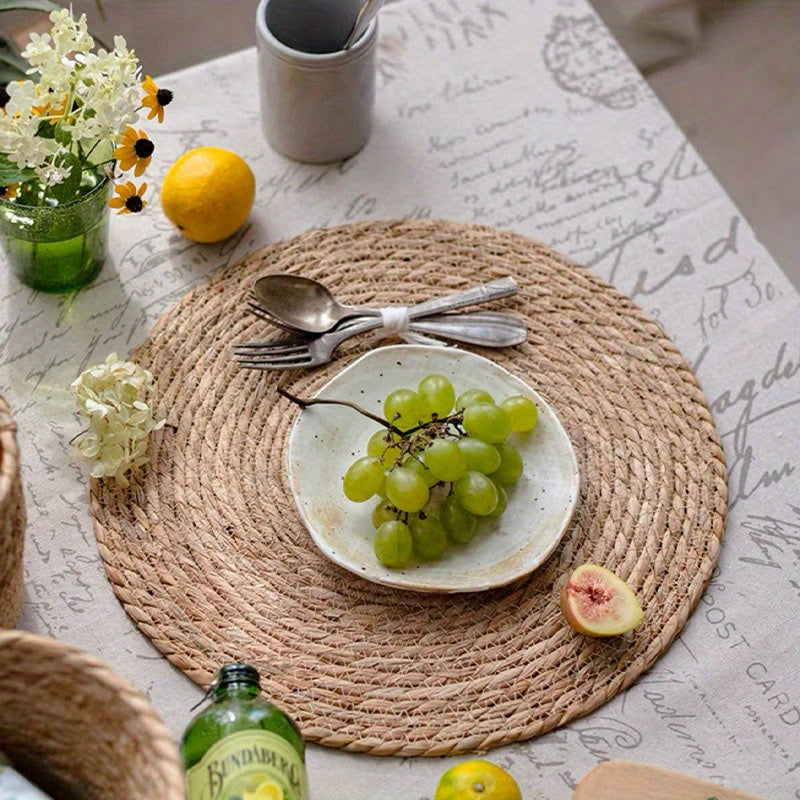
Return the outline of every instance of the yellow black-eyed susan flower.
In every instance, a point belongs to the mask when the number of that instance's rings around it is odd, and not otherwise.
[[[142,130],[138,130],[128,125],[119,140],[119,145],[114,149],[113,154],[118,161],[121,169],[125,172],[135,166],[134,175],[139,178],[149,165],[155,148],[153,143]]]
[[[59,121],[65,117],[66,107],[68,99],[68,95],[64,94],[60,101],[54,103],[46,101],[39,105],[31,107],[31,112],[37,116],[48,118],[50,124],[55,125]],[[52,97],[52,92],[47,95]]]
[[[0,186],[0,199],[7,200],[12,199],[16,197],[20,184],[18,183],[14,183],[4,186]]]
[[[115,186],[115,191],[118,196],[111,198],[108,203],[110,207],[120,209],[117,214],[134,213],[140,213],[148,203],[142,197],[147,188],[147,183],[143,182],[138,189],[132,181],[128,181],[123,184],[119,184]]]
[[[142,101],[142,105],[149,108],[148,119],[157,117],[159,123],[163,122],[164,114],[164,107],[170,103],[173,98],[173,94],[170,90],[159,88],[148,74],[142,84],[142,88],[145,92],[145,96]]]

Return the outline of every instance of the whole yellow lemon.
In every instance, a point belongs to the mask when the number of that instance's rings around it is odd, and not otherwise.
[[[210,243],[221,241],[235,232],[247,220],[255,195],[255,179],[247,163],[237,153],[217,147],[200,147],[188,151],[175,161],[166,174],[161,189],[161,204],[165,215],[185,237],[197,242]]]
[[[521,793],[515,780],[508,772],[493,763],[482,760],[469,760],[456,765],[448,770],[441,776],[435,792],[434,800],[521,800]]]

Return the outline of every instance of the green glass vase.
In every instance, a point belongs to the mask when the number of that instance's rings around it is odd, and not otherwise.
[[[19,280],[37,290],[48,292],[66,292],[78,289],[92,281],[101,271],[107,253],[109,209],[107,203],[112,183],[103,170],[85,171],[75,197],[66,202],[59,203],[47,198],[41,187],[34,182],[23,184],[16,198],[0,201],[0,237],[9,265]]]

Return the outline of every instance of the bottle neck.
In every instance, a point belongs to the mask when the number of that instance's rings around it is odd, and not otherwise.
[[[227,681],[222,683],[213,690],[213,701],[219,701],[228,698],[234,697],[245,698],[252,698],[259,695],[260,689],[258,685],[248,681]]]

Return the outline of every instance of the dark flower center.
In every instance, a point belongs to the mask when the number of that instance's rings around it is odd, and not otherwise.
[[[156,99],[159,105],[164,106],[168,105],[173,99],[173,94],[170,90],[166,89],[159,89],[156,94]]]
[[[143,208],[143,202],[140,196],[136,195],[132,195],[126,199],[125,204],[126,207],[130,212],[135,213],[141,212]]]
[[[146,138],[139,138],[134,145],[134,150],[137,156],[143,159],[151,156],[154,151],[154,145],[152,141]]]

